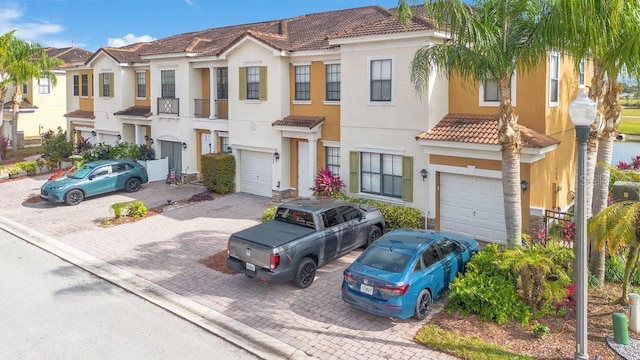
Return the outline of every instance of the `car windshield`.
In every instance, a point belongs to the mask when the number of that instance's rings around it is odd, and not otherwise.
[[[293,209],[279,208],[275,215],[275,220],[278,221],[296,224],[315,229],[315,224],[313,220],[313,215],[310,213]]]
[[[86,177],[94,168],[88,166],[84,166],[70,174],[66,175],[70,178],[78,179]]]
[[[376,247],[371,247],[361,254],[358,260],[361,264],[366,265],[381,270],[394,273],[400,273],[404,271],[412,257],[411,255],[398,251],[398,249],[394,249],[387,247],[374,246]]]

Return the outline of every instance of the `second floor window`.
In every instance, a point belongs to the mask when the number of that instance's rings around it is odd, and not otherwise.
[[[327,64],[326,67],[326,101],[339,101],[340,99],[341,71],[340,64]]]
[[[295,100],[300,100],[304,101],[306,100],[310,100],[310,65],[303,65],[294,67],[295,73]]]
[[[549,106],[558,106],[559,96],[559,64],[560,66],[559,54],[555,52],[550,53],[549,66]]]
[[[175,70],[161,70],[161,98],[175,98]]]
[[[88,97],[89,96],[88,91],[88,75],[84,74],[82,75],[81,76],[81,96],[86,97]]]
[[[246,84],[247,90],[246,99],[259,99],[260,78],[259,67],[255,66],[246,68],[246,73],[247,82]]]
[[[48,78],[40,78],[38,81],[38,93],[41,94],[50,94],[50,79]]]
[[[391,77],[392,63],[390,59],[383,60],[372,60],[370,66],[370,101],[379,102],[387,102],[391,101],[391,91],[392,79]]]
[[[74,75],[73,78],[73,96],[78,96],[79,94],[79,77],[78,75]]]
[[[217,88],[217,99],[228,99],[228,68],[216,68]]]
[[[146,72],[138,72],[136,73],[137,77],[137,97],[140,98],[146,98]]]
[[[25,81],[22,85],[22,94],[24,95],[28,94],[28,85]]]
[[[500,91],[498,85],[496,81],[489,80],[485,80],[482,85],[484,90],[483,95],[483,102],[498,102],[501,100]]]
[[[100,73],[99,76],[99,96],[104,97],[112,97],[113,95],[113,80],[114,76],[113,73]]]

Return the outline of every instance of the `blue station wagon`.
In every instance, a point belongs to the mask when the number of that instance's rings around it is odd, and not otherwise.
[[[135,161],[124,159],[119,159],[115,160],[101,160],[88,163],[73,172],[65,176],[47,181],[41,186],[40,197],[45,200],[58,203],[66,203],[69,205],[78,205],[84,198],[119,190],[125,190],[129,192],[134,192],[139,190],[142,184],[148,182],[148,175],[146,169],[141,165]]]
[[[344,301],[357,308],[378,315],[404,319],[411,317],[421,320],[425,318],[430,309],[433,300],[438,299],[447,289],[458,273],[463,272],[468,261],[478,250],[478,244],[474,239],[459,234],[429,230],[398,229],[383,235],[362,253],[344,272],[342,287],[342,297]]]

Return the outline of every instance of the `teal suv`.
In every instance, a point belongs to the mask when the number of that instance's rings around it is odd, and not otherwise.
[[[78,205],[84,198],[97,195],[120,190],[125,190],[128,192],[134,192],[139,190],[142,184],[148,182],[148,175],[146,169],[141,165],[135,161],[123,159],[118,159],[114,160],[101,160],[88,163],[73,172],[61,177],[50,180],[44,183],[41,188],[40,195],[42,199],[52,202],[59,203],[65,203],[69,205]]]

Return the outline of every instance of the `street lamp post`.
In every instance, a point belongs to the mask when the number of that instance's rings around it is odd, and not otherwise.
[[[588,360],[587,345],[587,252],[586,186],[587,181],[586,168],[587,142],[591,125],[595,119],[597,110],[596,105],[588,96],[584,90],[581,90],[575,100],[570,103],[569,108],[570,117],[575,126],[578,146],[577,167],[577,183],[575,207],[575,228],[576,236],[574,245],[576,257],[575,261],[577,290],[576,295],[577,304],[576,309],[576,348],[575,359]]]

